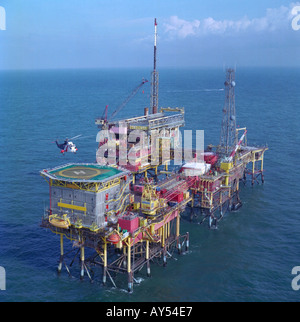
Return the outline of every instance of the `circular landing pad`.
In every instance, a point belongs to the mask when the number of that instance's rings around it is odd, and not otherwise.
[[[46,173],[49,174],[56,179],[67,180],[84,180],[101,181],[122,173],[122,171],[112,167],[96,165],[92,164],[74,164],[70,165],[64,166],[51,170]]]
[[[90,179],[97,176],[104,174],[111,171],[108,169],[97,169],[85,167],[78,166],[70,169],[64,169],[57,172],[56,175],[63,177],[71,178],[76,179]]]

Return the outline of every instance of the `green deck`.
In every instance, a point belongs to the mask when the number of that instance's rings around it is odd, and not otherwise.
[[[48,171],[47,173],[54,176],[58,179],[77,180],[83,180],[102,181],[119,174],[123,172],[113,167],[95,165],[73,164],[71,165],[65,166]]]

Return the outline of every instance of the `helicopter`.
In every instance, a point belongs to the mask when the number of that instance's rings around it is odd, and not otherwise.
[[[55,142],[57,146],[60,150],[61,153],[64,154],[66,152],[76,153],[78,149],[74,143],[70,141],[68,141],[79,137],[82,135],[78,135],[74,137],[73,137],[70,139],[66,138],[64,142],[62,143],[58,143],[57,139]]]

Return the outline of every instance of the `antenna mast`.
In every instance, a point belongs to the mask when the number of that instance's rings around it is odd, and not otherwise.
[[[156,56],[157,46],[156,48],[157,40],[157,22],[155,17],[154,24],[154,67],[153,71],[151,75],[151,100],[150,105],[152,112],[152,114],[156,114],[157,113],[158,103],[158,81],[159,77],[158,73],[156,69]]]

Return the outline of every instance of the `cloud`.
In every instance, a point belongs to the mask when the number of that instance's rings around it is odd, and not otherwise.
[[[216,20],[211,17],[206,18],[202,20],[197,20],[189,21],[181,19],[177,16],[170,16],[163,25],[164,33],[170,38],[184,38],[192,36],[197,36],[215,34],[227,34],[238,33],[246,31],[258,32],[265,31],[271,31],[291,29],[291,22],[293,18],[292,9],[296,6],[300,4],[300,2],[292,3],[288,6],[282,6],[278,8],[270,8],[266,10],[266,13],[264,17],[250,19],[246,16],[243,17],[237,20]]]
[[[164,23],[164,28],[166,33],[175,34],[180,38],[184,38],[190,35],[195,35],[197,32],[200,26],[200,22],[199,20],[195,20],[190,22],[182,19],[180,19],[176,16],[171,16],[169,19],[168,23]]]

